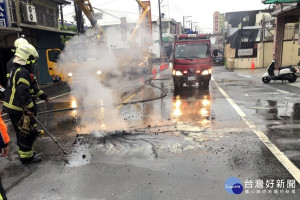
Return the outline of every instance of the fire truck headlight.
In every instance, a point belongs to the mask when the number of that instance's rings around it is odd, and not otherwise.
[[[211,74],[211,69],[207,70],[204,70],[202,73],[202,75],[206,75]]]
[[[72,72],[68,73],[68,77],[72,77],[74,75],[71,73]]]
[[[173,70],[173,75],[178,76],[182,76],[184,74],[180,71]]]

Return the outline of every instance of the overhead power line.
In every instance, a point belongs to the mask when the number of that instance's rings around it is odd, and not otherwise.
[[[93,7],[93,9],[100,11],[109,15],[118,19],[122,19],[121,18],[111,14],[103,10]]]

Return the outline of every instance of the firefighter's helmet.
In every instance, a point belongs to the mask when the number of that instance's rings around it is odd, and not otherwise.
[[[28,41],[26,39],[22,38],[17,38],[19,39],[16,39],[14,43],[14,47],[16,48],[21,45],[24,44],[28,44]]]
[[[35,48],[35,47],[28,43],[27,44],[23,44],[19,45],[17,49],[16,50],[15,56],[19,57],[20,58],[26,62],[27,63],[23,65],[34,63],[35,63],[35,60],[39,57],[38,53]]]

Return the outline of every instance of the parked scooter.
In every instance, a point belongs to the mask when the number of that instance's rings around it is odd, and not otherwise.
[[[279,67],[279,70],[278,75],[275,75],[274,70],[275,72],[275,60],[272,60],[272,62],[268,68],[266,73],[262,76],[262,80],[264,83],[268,83],[272,80],[276,81],[277,80],[281,80],[283,84],[283,81],[288,81],[291,83],[295,82],[296,81],[299,74],[294,66]]]

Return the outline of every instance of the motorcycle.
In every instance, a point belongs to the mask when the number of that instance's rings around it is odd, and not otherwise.
[[[277,80],[281,80],[283,84],[283,81],[288,81],[291,83],[295,82],[296,81],[299,74],[294,66],[290,65],[292,66],[279,67],[279,70],[278,75],[275,75],[274,70],[275,72],[275,62],[273,59],[272,62],[268,68],[266,73],[262,76],[262,80],[264,83],[268,83],[272,80],[274,80],[274,82]]]

